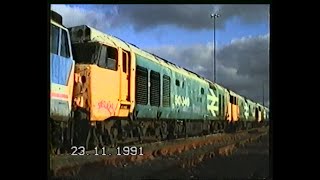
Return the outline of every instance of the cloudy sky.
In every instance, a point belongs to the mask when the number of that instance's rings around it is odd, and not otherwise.
[[[263,84],[265,88],[265,105],[269,105],[269,26],[270,22],[269,13],[269,5],[193,5],[84,5],[74,5],[52,5],[52,9],[59,13],[63,16],[63,24],[68,27],[85,24],[96,28],[104,32],[115,36],[126,41],[136,45],[140,48],[153,53],[178,65],[188,69],[211,80],[213,79],[213,19],[210,18],[210,14],[214,12],[221,15],[216,21],[216,45],[217,83],[262,104]]]

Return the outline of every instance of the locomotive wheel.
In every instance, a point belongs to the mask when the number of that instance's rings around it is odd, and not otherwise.
[[[100,147],[104,147],[105,145],[105,143],[103,141],[103,135],[101,133],[99,136],[99,141]]]
[[[96,129],[95,127],[91,127],[88,133],[88,135],[86,141],[86,149],[89,150],[94,149],[92,148],[97,147],[99,146],[99,142],[98,138],[96,134]]]
[[[220,123],[216,122],[214,124],[214,132],[215,134],[219,132],[221,128],[221,127]]]
[[[63,122],[57,122],[51,119],[50,120],[50,150],[52,154],[54,154],[59,155],[63,149],[64,145],[66,144],[65,141],[65,130]]]
[[[111,147],[116,147],[117,146],[118,138],[118,129],[116,127],[112,127],[114,128],[111,128],[111,136],[110,137]]]
[[[118,133],[119,133],[118,129],[118,125],[117,121],[113,120],[107,120],[102,123],[104,123],[103,127],[104,129],[104,133],[102,135],[102,140],[104,140],[104,145],[109,145],[107,146],[113,147],[117,145]]]
[[[167,127],[167,123],[166,122],[162,122],[161,124],[161,128],[160,131],[161,129],[161,134],[162,140],[166,139],[168,134]]]
[[[241,123],[241,130],[245,130],[246,128],[246,123],[247,122],[243,121]]]
[[[179,136],[177,136],[178,127],[177,129],[177,124],[175,120],[171,120],[173,121],[169,121],[168,124],[168,133],[167,138],[168,140],[175,139]]]
[[[55,126],[55,122],[51,119],[49,120],[50,124],[50,148],[51,154],[57,154],[58,149],[57,144],[58,144],[57,141],[57,137],[56,137],[58,133],[57,132]]]
[[[247,122],[249,121],[245,122],[244,126],[244,130],[248,130],[248,126],[249,122]]]
[[[184,137],[187,138],[188,138],[188,125],[189,123],[186,119],[184,122],[184,127],[183,127],[184,129],[183,133],[184,131]]]
[[[155,138],[158,140],[156,141],[161,141],[162,140],[161,133],[161,126],[157,126],[159,127],[156,127],[155,132]]]
[[[213,134],[214,134],[214,122],[211,122],[210,127],[210,133]]]
[[[247,126],[246,128],[247,130],[251,129],[252,125],[251,127],[251,122],[247,122],[247,123],[246,127]]]
[[[143,122],[141,121],[137,128],[138,132],[139,141],[141,144],[145,137],[146,137],[149,126],[149,123],[147,122]]]
[[[76,120],[75,119],[73,127],[74,126],[72,141],[72,145],[77,146],[85,146],[86,144],[86,139],[90,128],[89,125],[88,121],[85,119],[81,119],[83,120]]]
[[[225,120],[226,121],[222,122],[223,126],[222,132],[226,132],[226,131],[228,127],[228,122]]]
[[[241,130],[242,128],[242,123],[244,122],[239,122],[238,120],[237,125],[237,132]]]
[[[86,144],[87,135],[88,135],[90,128],[89,120],[87,119],[87,115],[85,112],[78,110],[74,112],[74,119],[72,119],[72,124],[71,145],[74,146],[80,147],[81,146],[85,146]]]
[[[217,133],[221,133],[223,129],[223,126],[221,122],[219,121],[220,122],[215,122],[215,133],[214,131],[215,135]]]
[[[143,131],[141,126],[139,124],[136,128],[138,136],[139,142],[142,143],[143,135],[142,131],[143,133]]]
[[[227,133],[232,133],[233,131],[233,122],[231,121],[229,121],[226,127],[226,129],[225,129]]]
[[[98,147],[99,145],[99,140],[97,134],[97,128],[95,127],[92,128],[93,133],[93,137],[94,147]]]

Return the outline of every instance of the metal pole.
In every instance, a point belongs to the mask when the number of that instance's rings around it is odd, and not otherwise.
[[[262,83],[263,88],[262,86],[263,99],[263,107],[264,105],[264,80]]]
[[[216,56],[215,58],[216,54],[215,51],[216,47],[215,36],[215,22],[216,18],[217,18],[221,15],[217,14],[211,14],[211,19],[212,17],[214,21],[213,34],[213,67],[214,65],[213,70],[213,74],[214,78],[213,76],[213,80],[216,84]]]
[[[214,63],[214,81],[216,84],[216,66],[215,51],[216,44],[215,39],[215,19],[216,19],[214,15],[214,33],[213,31],[214,35],[213,34],[214,38],[214,45],[213,49],[214,53],[214,61],[213,59]]]

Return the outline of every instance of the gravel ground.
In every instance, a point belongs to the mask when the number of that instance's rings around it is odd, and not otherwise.
[[[253,142],[248,143],[243,147],[238,148],[232,155],[224,157],[214,157],[210,159],[206,159],[195,165],[182,168],[181,165],[181,156],[159,157],[155,158],[154,160],[135,165],[131,164],[120,167],[87,166],[81,168],[78,175],[74,177],[62,178],[52,178],[55,179],[85,179],[112,180],[116,179],[125,180],[134,179],[132,180],[149,179],[269,179],[269,139],[267,135]],[[192,154],[192,152],[188,152],[188,154]]]
[[[213,159],[207,160],[195,167],[190,169],[189,175],[195,179],[270,179],[269,176],[269,140],[268,136],[264,136],[263,138],[255,142],[250,143],[246,144],[246,147],[240,148],[235,151],[234,154],[228,157],[217,157]]]

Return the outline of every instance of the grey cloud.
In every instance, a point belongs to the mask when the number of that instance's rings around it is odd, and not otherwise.
[[[62,14],[66,20],[67,27],[68,26],[83,24],[87,24],[100,29],[106,29],[111,27],[116,28],[115,27],[132,25],[136,31],[140,31],[154,28],[163,25],[170,25],[191,30],[212,29],[213,21],[210,17],[210,14],[214,12],[221,14],[216,23],[216,29],[223,29],[227,20],[237,17],[243,24],[251,24],[263,22],[268,22],[269,5],[156,5],[150,4],[152,5],[115,5],[110,9],[110,5],[107,6],[103,5],[84,5],[81,7],[73,7],[65,5],[55,5],[53,8]],[[90,6],[90,10],[84,10],[83,6]]]
[[[153,28],[160,25],[173,25],[178,27],[190,29],[194,30],[203,29],[211,29],[213,25],[213,21],[210,17],[211,12],[217,12],[221,15],[216,23],[216,28],[224,28],[226,20],[236,17],[238,17],[243,23],[250,24],[268,21],[269,5],[120,5],[118,6],[120,17],[118,17],[122,19],[132,23],[134,28],[139,31],[144,29]]]
[[[258,102],[262,103],[263,84],[264,82],[265,105],[268,105],[269,99],[269,35],[264,36],[250,37],[235,40],[229,45],[222,47],[217,50],[217,82],[223,86],[232,90],[239,94]],[[164,58],[196,73],[208,79],[213,80],[213,59],[212,46],[210,43],[206,45],[202,44],[198,45],[184,47],[166,46],[158,48],[149,48],[147,50]]]
[[[66,27],[83,24],[87,24],[99,29],[106,29],[120,25],[131,23],[138,30],[142,30],[160,25],[166,25],[170,24],[191,29],[211,28],[212,24],[210,18],[206,18],[212,11],[213,5],[118,5],[111,9],[102,10],[107,6],[99,5],[91,5],[90,10],[77,7],[72,7],[65,5],[54,5],[52,9],[63,15]],[[218,83],[247,97],[257,101],[262,101],[262,81],[266,79],[265,94],[265,102],[269,102],[269,86],[268,82],[269,72],[269,35],[264,36],[250,37],[234,40],[229,45],[217,48],[217,79]],[[200,44],[192,46],[182,47],[169,46],[154,48],[149,50],[160,56],[181,66],[189,69],[209,79],[212,79],[213,60],[212,43],[207,44]],[[217,23],[217,28],[223,28],[225,20],[235,17],[237,17],[245,23],[257,23],[262,21],[268,17],[269,6],[265,5],[220,5],[215,7],[222,15]]]
[[[220,61],[224,65],[230,67],[234,67],[238,70],[237,74],[245,76],[254,74],[256,78],[261,79],[267,74],[268,76],[269,66],[269,35],[262,36],[252,37],[247,38],[243,38],[239,40],[235,40],[225,47],[222,48],[217,56],[217,61]]]
[[[112,11],[105,11],[103,12],[96,9],[100,9],[101,8],[94,6],[96,5],[90,5],[91,9],[90,10],[78,7],[73,7],[66,5],[52,5],[51,9],[57,12],[62,15],[63,19],[63,23],[66,27],[70,27],[79,25],[83,25],[85,24],[95,28],[103,30],[106,29],[110,28],[110,27],[114,22],[115,14],[116,14],[114,10]]]

